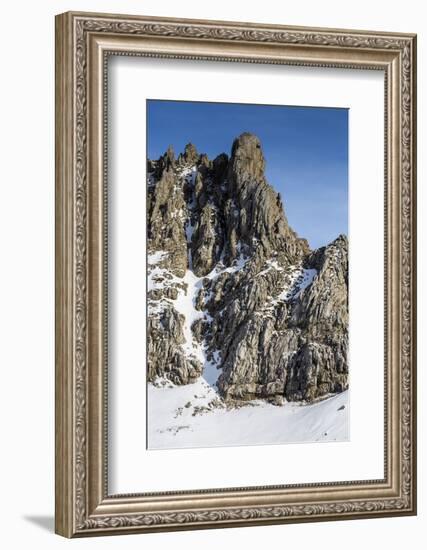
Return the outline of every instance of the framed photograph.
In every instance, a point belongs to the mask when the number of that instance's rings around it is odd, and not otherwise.
[[[416,36],[409,34],[325,29],[69,12],[56,17],[56,533],[68,537],[406,515],[416,514],[416,253],[415,207]]]

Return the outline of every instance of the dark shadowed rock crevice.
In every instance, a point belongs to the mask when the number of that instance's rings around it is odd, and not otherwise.
[[[284,211],[282,198],[265,179],[265,161],[259,139],[252,134],[244,133],[233,142],[230,158],[224,153],[211,160],[190,143],[177,158],[171,147],[159,160],[148,160],[148,310],[147,337],[149,382],[164,376],[176,384],[193,383],[208,366],[218,370],[217,388],[223,399],[231,401],[261,398],[280,404],[284,399],[311,401],[319,397],[345,390],[348,386],[348,244],[346,236],[342,235],[325,247],[312,251],[305,239],[299,237],[289,225]]]

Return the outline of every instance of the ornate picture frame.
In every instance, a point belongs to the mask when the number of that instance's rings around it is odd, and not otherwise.
[[[322,29],[233,22],[188,20],[70,12],[56,16],[56,510],[56,533],[68,537],[226,527],[408,515],[416,514],[416,36],[411,34]],[[384,479],[323,483],[116,495],[108,493],[108,434],[106,306],[106,214],[107,88],[106,61],[110,55],[217,61],[382,70],[385,76],[384,120],[385,206],[385,421]]]

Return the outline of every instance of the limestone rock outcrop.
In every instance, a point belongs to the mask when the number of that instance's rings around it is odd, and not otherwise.
[[[281,197],[265,179],[265,162],[259,138],[246,132],[234,140],[230,157],[223,153],[212,161],[189,143],[177,159],[171,147],[159,160],[148,160],[148,317],[147,330],[148,352],[148,379],[152,381],[159,377],[166,377],[176,384],[190,384],[208,369],[218,371],[217,389],[225,401],[266,399],[279,404],[283,399],[311,401],[322,396],[343,391],[348,387],[348,238],[342,234],[325,247],[312,251],[305,239],[299,237],[287,222]]]

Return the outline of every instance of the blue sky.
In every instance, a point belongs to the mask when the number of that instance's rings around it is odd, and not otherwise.
[[[291,226],[302,237],[307,238],[312,249],[329,243],[341,233],[347,234],[348,228],[348,110],[328,108],[193,102],[149,100],[147,104],[148,138],[148,157],[154,159],[162,155],[169,145],[173,146],[176,154],[183,151],[186,144],[191,141],[200,152],[207,153],[211,159],[223,152],[230,154],[233,139],[245,131],[256,134],[260,139],[266,162],[266,176],[268,181],[281,195],[286,215]]]

